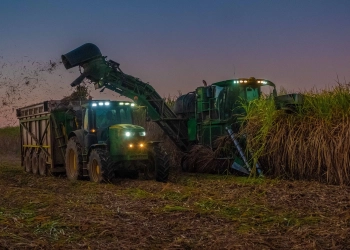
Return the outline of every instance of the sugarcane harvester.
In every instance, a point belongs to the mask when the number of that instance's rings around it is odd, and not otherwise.
[[[261,87],[266,86],[273,87],[272,95],[276,98],[276,92],[275,85],[270,81],[262,79],[248,78],[241,78],[214,83],[208,86],[204,81],[204,86],[198,87],[195,91],[179,97],[176,101],[174,111],[167,105],[164,99],[155,90],[150,84],[144,82],[137,78],[122,72],[119,63],[112,60],[108,60],[101,53],[98,47],[92,43],[87,43],[66,54],[62,55],[62,61],[66,69],[68,69],[78,66],[84,69],[77,79],[71,83],[72,87],[77,86],[86,78],[94,84],[95,89],[104,88],[109,89],[135,101],[136,105],[146,106],[148,117],[159,126],[182,152],[187,153],[193,146],[198,144],[213,148],[213,141],[220,136],[229,134],[234,143],[236,148],[236,152],[232,159],[232,163],[231,168],[247,174],[255,167],[260,173],[260,165],[251,166],[245,148],[240,146],[240,142],[235,136],[242,123],[240,117],[244,117],[244,111],[242,107],[242,101],[248,102],[258,98],[262,95]]]

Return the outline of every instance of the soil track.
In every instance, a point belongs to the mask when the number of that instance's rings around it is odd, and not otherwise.
[[[333,186],[310,182],[297,182],[263,179],[249,179],[230,176],[179,174],[172,174],[170,182],[166,184],[143,180],[118,179],[109,184],[96,184],[86,181],[70,182],[64,177],[40,177],[22,172],[18,159],[11,159],[1,156],[0,171],[0,192],[3,196],[0,200],[0,249],[347,249],[350,244],[350,210],[349,187]]]

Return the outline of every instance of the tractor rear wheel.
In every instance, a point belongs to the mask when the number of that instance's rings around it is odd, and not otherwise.
[[[39,170],[38,161],[38,155],[37,153],[33,153],[32,156],[32,173],[36,175],[37,173],[38,175],[38,168]]]
[[[30,150],[28,149],[26,152],[24,160],[24,168],[26,172],[30,173],[32,170],[32,163]]]
[[[47,174],[46,157],[46,155],[42,150],[39,155],[38,162],[39,170],[39,174],[42,176],[46,176]]]
[[[81,176],[80,172],[82,169],[82,148],[78,141],[77,136],[76,138],[75,136],[70,138],[67,144],[66,153],[65,165],[67,178],[72,181],[79,179]]]
[[[152,147],[149,151],[148,156],[149,157],[148,164],[148,168],[146,168],[145,173],[146,178],[150,179],[150,178],[154,179],[154,178],[159,182],[167,182],[169,174],[170,169],[169,162],[169,155],[163,150],[161,148],[159,144],[154,144],[156,145],[152,145]]]
[[[107,182],[114,178],[114,171],[113,162],[112,162],[109,154],[106,150],[102,149],[93,149],[90,154],[89,158],[88,169],[90,180],[91,181],[99,183],[103,182]]]

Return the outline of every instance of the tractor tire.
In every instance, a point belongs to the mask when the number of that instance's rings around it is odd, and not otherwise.
[[[24,162],[24,168],[27,173],[33,172],[32,171],[32,163],[30,150],[27,150],[25,155]]]
[[[42,150],[39,155],[38,160],[39,174],[42,176],[46,176],[47,174],[46,157],[46,155]]]
[[[81,174],[80,173],[82,170],[82,147],[79,143],[77,137],[74,136],[69,139],[67,145],[66,149],[65,162],[66,174],[68,179],[72,181],[74,181],[82,178]]]
[[[36,175],[38,174],[39,167],[38,158],[39,157],[37,153],[33,153],[32,156],[32,173]]]
[[[109,154],[106,150],[102,149],[93,149],[90,154],[89,158],[88,169],[90,180],[90,181],[98,183],[104,182],[108,182],[112,179],[114,178],[114,166]]]
[[[170,168],[169,163],[169,155],[163,150],[161,148],[157,143],[156,145],[152,145],[152,147],[148,154],[149,158],[148,164],[149,168],[147,169],[148,173],[146,173],[146,176],[153,177],[156,181],[161,182],[167,182],[168,180]]]

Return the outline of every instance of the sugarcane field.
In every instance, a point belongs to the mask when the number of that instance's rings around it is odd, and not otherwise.
[[[165,1],[148,0],[110,1],[79,1],[1,0],[0,8],[0,250],[218,250],[350,250],[350,32],[350,1],[342,0],[327,1],[189,0]]]
[[[83,177],[76,180],[69,179],[65,173],[50,172],[49,165],[43,174],[28,168],[21,135],[25,129],[15,126],[8,126],[0,129],[1,146],[0,191],[2,195],[0,203],[0,216],[1,222],[0,249],[197,249],[346,249],[349,244],[350,223],[349,176],[348,164],[349,134],[347,130],[349,119],[350,96],[349,85],[340,83],[336,87],[303,93],[303,105],[290,110],[276,109],[273,99],[264,96],[242,106],[245,110],[244,124],[237,133],[245,135],[246,143],[251,150],[251,158],[259,160],[263,174],[252,171],[248,174],[231,171],[232,159],[217,158],[224,150],[232,150],[232,143],[228,134],[217,137],[215,141],[216,148],[195,144],[188,153],[188,169],[183,169],[181,160],[184,154],[155,122],[147,120],[144,109],[134,110],[134,123],[144,127],[149,140],[161,141],[162,148],[169,156],[170,169],[168,179],[160,182],[141,176],[116,175],[113,179],[101,182],[89,181],[89,177]],[[73,88],[73,93],[62,99],[70,101],[88,95],[88,88],[83,86]],[[10,94],[3,98],[2,107],[10,106]],[[163,99],[170,107],[174,107],[176,100],[169,98]],[[14,92],[31,85],[26,82],[17,89],[11,88]],[[42,149],[35,147],[33,153]]]

